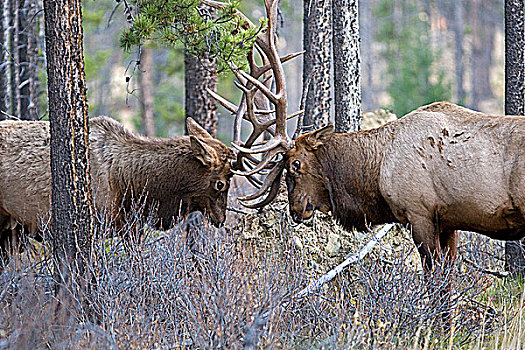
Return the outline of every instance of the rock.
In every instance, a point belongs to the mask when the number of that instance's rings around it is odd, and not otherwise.
[[[339,253],[341,246],[341,244],[339,240],[339,236],[335,234],[331,233],[330,233],[328,237],[328,242],[325,248],[325,250],[328,254],[331,257],[335,256]]]
[[[294,244],[297,249],[301,250],[303,249],[303,245],[301,239],[299,237],[295,236],[293,236],[293,240]]]

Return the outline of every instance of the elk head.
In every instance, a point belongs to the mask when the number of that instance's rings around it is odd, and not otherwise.
[[[200,166],[196,169],[192,169],[190,176],[195,178],[195,182],[192,189],[192,195],[189,199],[189,211],[193,211],[197,210],[209,215],[212,224],[216,226],[221,226],[224,222],[226,217],[227,199],[231,178],[233,175],[230,164],[234,156],[233,152],[220,141],[212,137],[206,130],[201,127],[191,118],[187,118],[187,128],[190,139],[190,145],[192,153],[197,160]]]
[[[330,198],[327,184],[327,180],[322,174],[322,165],[320,161],[320,150],[333,133],[334,129],[333,124],[321,129],[302,135],[296,140],[293,148],[287,152],[284,158],[287,171],[286,176],[290,213],[294,221],[301,222],[312,218],[315,210],[320,210],[327,213],[330,209]]]

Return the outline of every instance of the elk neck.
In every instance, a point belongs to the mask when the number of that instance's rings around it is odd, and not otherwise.
[[[354,228],[360,230],[365,229],[367,224],[378,224],[395,221],[395,217],[381,194],[379,185],[381,165],[385,151],[390,142],[394,124],[387,124],[381,128],[344,134],[334,134],[328,142],[318,150],[317,155],[326,181],[329,194],[332,213],[345,228],[349,230]]]

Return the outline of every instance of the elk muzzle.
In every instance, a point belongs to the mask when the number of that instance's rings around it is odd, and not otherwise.
[[[302,223],[311,219],[314,215],[314,211],[315,209],[308,199],[307,199],[305,204],[298,210],[290,205],[290,213],[293,220],[297,223]]]

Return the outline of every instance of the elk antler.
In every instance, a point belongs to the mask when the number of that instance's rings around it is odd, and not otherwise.
[[[256,65],[253,49],[247,56],[250,72],[247,73],[230,64],[230,68],[238,80],[234,83],[243,93],[241,102],[238,106],[228,101],[212,91],[208,91],[221,105],[235,115],[232,147],[237,153],[234,173],[245,177],[258,189],[253,193],[247,196],[239,198],[244,206],[251,208],[260,208],[271,202],[277,196],[284,167],[282,155],[293,146],[293,142],[287,133],[286,126],[287,120],[302,114],[302,110],[287,116],[287,99],[285,75],[282,64],[304,52],[290,54],[281,58],[278,54],[276,46],[276,20],[279,0],[265,0],[265,6],[268,20],[266,31],[260,33],[256,38],[254,47],[262,59],[262,65]],[[249,121],[253,127],[252,132],[244,144],[241,140],[241,124],[243,119]],[[202,0],[203,4],[216,8],[225,7],[224,3],[208,0]],[[255,143],[266,130],[272,138],[259,144]],[[241,12],[235,11],[249,25],[254,26],[252,22]],[[264,196],[267,193],[265,198],[254,204],[244,203]],[[259,174],[266,174],[266,178],[262,182],[255,176]],[[254,154],[264,154],[260,161]]]

